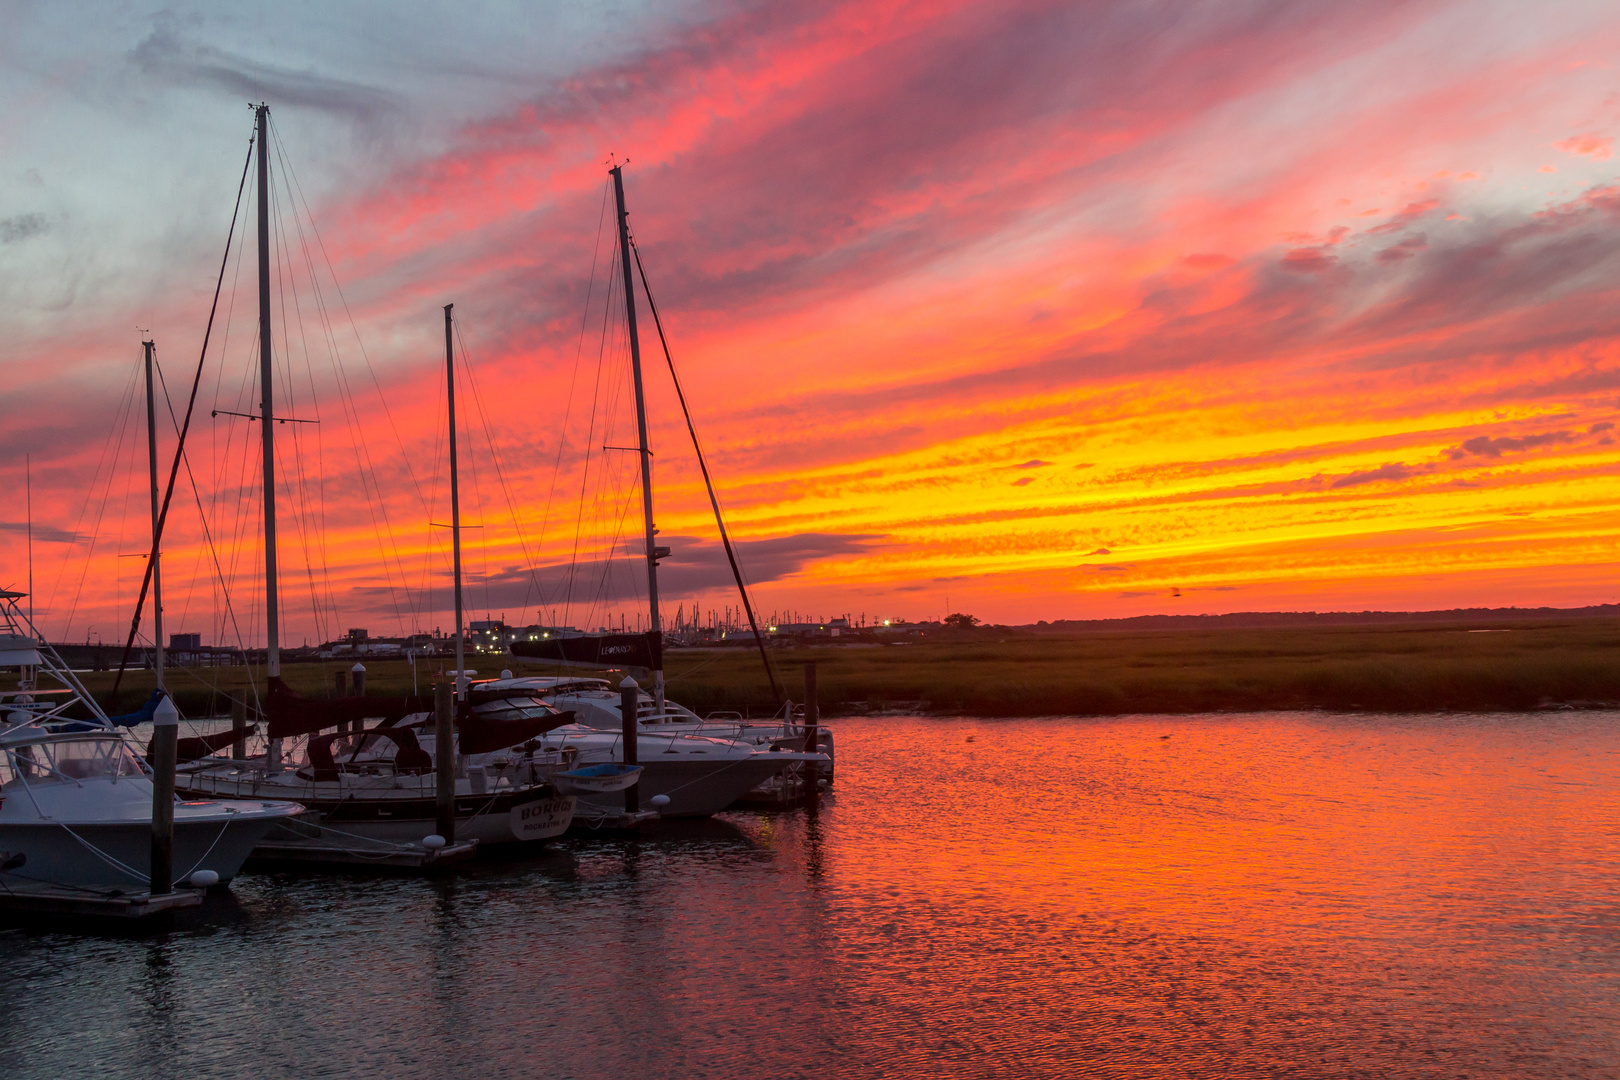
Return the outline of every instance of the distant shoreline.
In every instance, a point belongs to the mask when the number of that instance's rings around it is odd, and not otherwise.
[[[990,628],[922,635],[901,647],[850,648],[831,642],[770,649],[780,687],[795,702],[803,700],[803,663],[816,660],[821,707],[829,715],[910,711],[931,715],[1013,717],[1325,710],[1347,712],[1529,711],[1539,709],[1620,707],[1620,615],[1563,614],[1516,620],[1507,633],[1479,633],[1480,616],[1451,621],[1246,627],[1206,622],[1179,626],[1143,625],[1075,631]],[[756,651],[726,648],[672,650],[666,658],[669,697],[701,714],[729,709],[758,719],[779,707]],[[186,715],[199,716],[228,709],[224,693],[248,686],[248,668],[181,669],[171,673],[170,685]],[[283,675],[299,694],[330,697],[336,673],[353,665],[350,659],[284,665]],[[133,709],[150,693],[151,672],[130,671],[117,701],[106,701],[112,672],[81,676],[108,711]],[[413,692],[409,662],[366,658],[368,692],[379,696]],[[481,675],[559,673],[556,665],[484,655],[467,660]],[[419,660],[417,689],[425,693],[435,664]],[[573,674],[623,678],[623,672],[575,669]]]

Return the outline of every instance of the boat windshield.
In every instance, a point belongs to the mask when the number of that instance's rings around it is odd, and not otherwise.
[[[31,784],[74,781],[96,778],[117,779],[121,777],[143,775],[143,770],[126,743],[116,736],[93,736],[59,741],[41,741],[5,749],[0,755],[0,787],[12,787],[22,779]]]
[[[495,720],[517,720],[557,715],[558,710],[551,705],[537,698],[525,697],[514,697],[474,703],[471,710],[480,717]]]

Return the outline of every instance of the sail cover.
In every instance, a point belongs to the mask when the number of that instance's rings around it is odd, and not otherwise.
[[[567,663],[616,667],[662,668],[662,646],[661,633],[653,631],[641,634],[614,634],[551,638],[538,641],[514,641],[510,647],[513,655],[519,657],[562,661]]]
[[[514,747],[558,727],[576,722],[573,711],[559,712],[548,707],[517,709],[496,715],[469,709],[462,713],[457,733],[459,751],[465,755],[477,755]]]
[[[434,699],[429,696],[411,696],[392,698],[366,696],[328,700],[304,698],[292,691],[280,677],[271,677],[263,709],[268,719],[267,732],[269,738],[288,738],[369,719],[383,719],[392,723],[414,713],[434,712]]]

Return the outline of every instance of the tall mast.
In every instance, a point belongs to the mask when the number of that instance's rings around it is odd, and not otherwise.
[[[261,104],[256,110],[258,205],[258,265],[261,393],[260,416],[262,431],[264,556],[267,636],[266,640],[267,680],[279,678],[279,619],[278,615],[275,492],[275,467],[273,425],[273,383],[269,259],[268,105]],[[267,770],[279,773],[281,766],[281,739],[270,739],[267,748]]]
[[[268,153],[268,106],[262,104],[256,108],[257,137],[258,224],[258,264],[261,392],[260,415],[262,429],[264,556],[267,632],[267,677],[279,677],[279,621],[278,616],[275,494],[275,468],[273,422],[273,376],[271,330]]]
[[[164,674],[164,640],[160,561],[161,556],[158,550],[159,524],[158,464],[156,440],[153,341],[143,341],[146,387],[147,422],[148,426],[150,492],[153,550],[151,556],[153,563],[151,574],[153,609],[154,666],[157,689],[165,689]]]
[[[452,505],[452,537],[455,625],[456,693],[458,700],[464,698],[467,680],[464,671],[463,610],[459,500],[457,461],[457,442],[454,382],[453,332],[452,316],[453,304],[444,305],[448,412],[450,493]]]
[[[657,645],[654,650],[654,687],[655,715],[661,717],[665,711],[660,622],[657,581],[658,550],[655,545],[656,530],[654,526],[650,453],[637,324],[627,215],[622,178],[622,166],[616,166],[610,170],[614,183],[618,220],[621,264],[637,413],[641,469],[650,623],[650,632]]]

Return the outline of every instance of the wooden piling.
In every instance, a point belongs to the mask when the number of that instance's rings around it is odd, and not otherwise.
[[[232,755],[235,760],[245,760],[247,753],[246,741],[247,727],[247,710],[246,691],[239,691],[230,695],[231,705],[231,716],[233,736]]]
[[[620,683],[622,732],[624,745],[623,750],[623,765],[628,766],[638,765],[637,753],[639,693],[639,685],[631,678],[627,677]],[[639,784],[633,784],[624,790],[626,811],[633,814],[639,812]]]
[[[149,893],[156,896],[171,893],[173,884],[174,796],[179,714],[171,698],[165,696],[155,711],[153,719],[153,794]]]
[[[447,845],[455,843],[455,756],[453,716],[454,701],[452,684],[440,681],[434,688],[435,716],[436,813],[438,834],[445,839]]]
[[[334,698],[341,699],[347,696],[347,671],[343,669],[339,669],[334,674],[335,689],[334,694]]]

